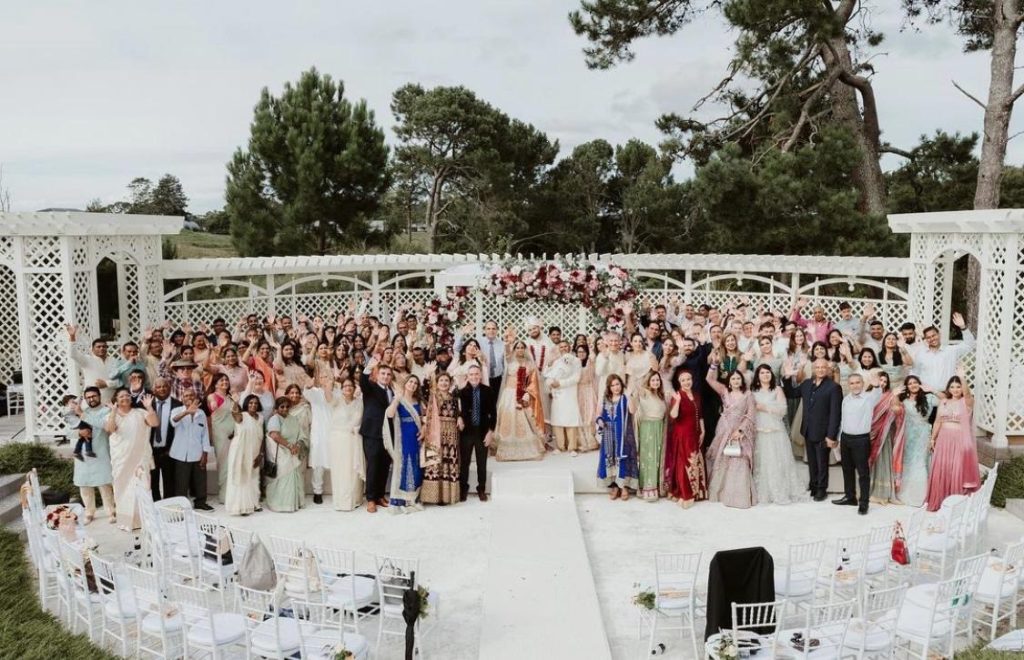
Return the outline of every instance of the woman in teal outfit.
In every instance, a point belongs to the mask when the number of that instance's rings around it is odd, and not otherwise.
[[[304,434],[300,419],[289,414],[291,406],[289,399],[283,396],[276,399],[274,413],[268,422],[265,449],[265,461],[273,462],[276,466],[276,474],[274,478],[268,478],[266,484],[266,507],[275,512],[292,512],[304,507],[304,461],[308,446],[308,439]]]
[[[926,391],[917,376],[907,376],[898,395],[901,403],[903,420],[902,431],[894,437],[893,456],[893,471],[899,500],[906,505],[918,507],[923,505],[927,491],[929,467],[929,444],[932,427],[930,417],[937,401],[934,395]]]

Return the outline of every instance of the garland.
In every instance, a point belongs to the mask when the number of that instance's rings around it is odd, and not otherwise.
[[[517,258],[509,259],[496,266],[473,287],[457,287],[447,292],[445,298],[434,297],[425,308],[423,322],[441,345],[450,345],[453,339],[451,324],[461,324],[466,317],[465,302],[477,290],[500,304],[533,300],[579,306],[601,318],[607,327],[619,328],[624,324],[625,306],[637,297],[639,290],[627,270],[615,265],[596,265],[580,257],[572,256],[557,256],[552,260],[538,262]]]

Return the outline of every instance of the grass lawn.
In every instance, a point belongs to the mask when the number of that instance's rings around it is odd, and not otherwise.
[[[168,237],[170,241],[177,248],[177,258],[203,258],[226,257],[237,257],[238,253],[233,246],[230,235],[213,234],[185,230],[177,235]]]
[[[37,590],[31,575],[23,544],[15,534],[0,526],[0,658],[17,658],[21,660],[85,659],[115,659],[112,655],[92,644],[84,634],[73,635],[50,614],[42,609],[37,599]]]

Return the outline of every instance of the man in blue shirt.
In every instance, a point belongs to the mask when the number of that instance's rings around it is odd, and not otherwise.
[[[206,503],[207,491],[207,474],[206,466],[212,447],[210,443],[208,422],[205,412],[200,408],[198,399],[192,390],[184,390],[181,399],[183,405],[171,410],[171,423],[174,428],[174,441],[171,445],[169,454],[174,463],[175,496],[191,496],[193,500],[193,508],[197,510],[209,511],[214,508]]]

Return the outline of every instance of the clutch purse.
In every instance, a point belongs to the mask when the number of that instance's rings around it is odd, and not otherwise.
[[[738,457],[742,456],[742,449],[739,443],[733,442],[728,442],[723,449],[723,455],[729,457]]]

